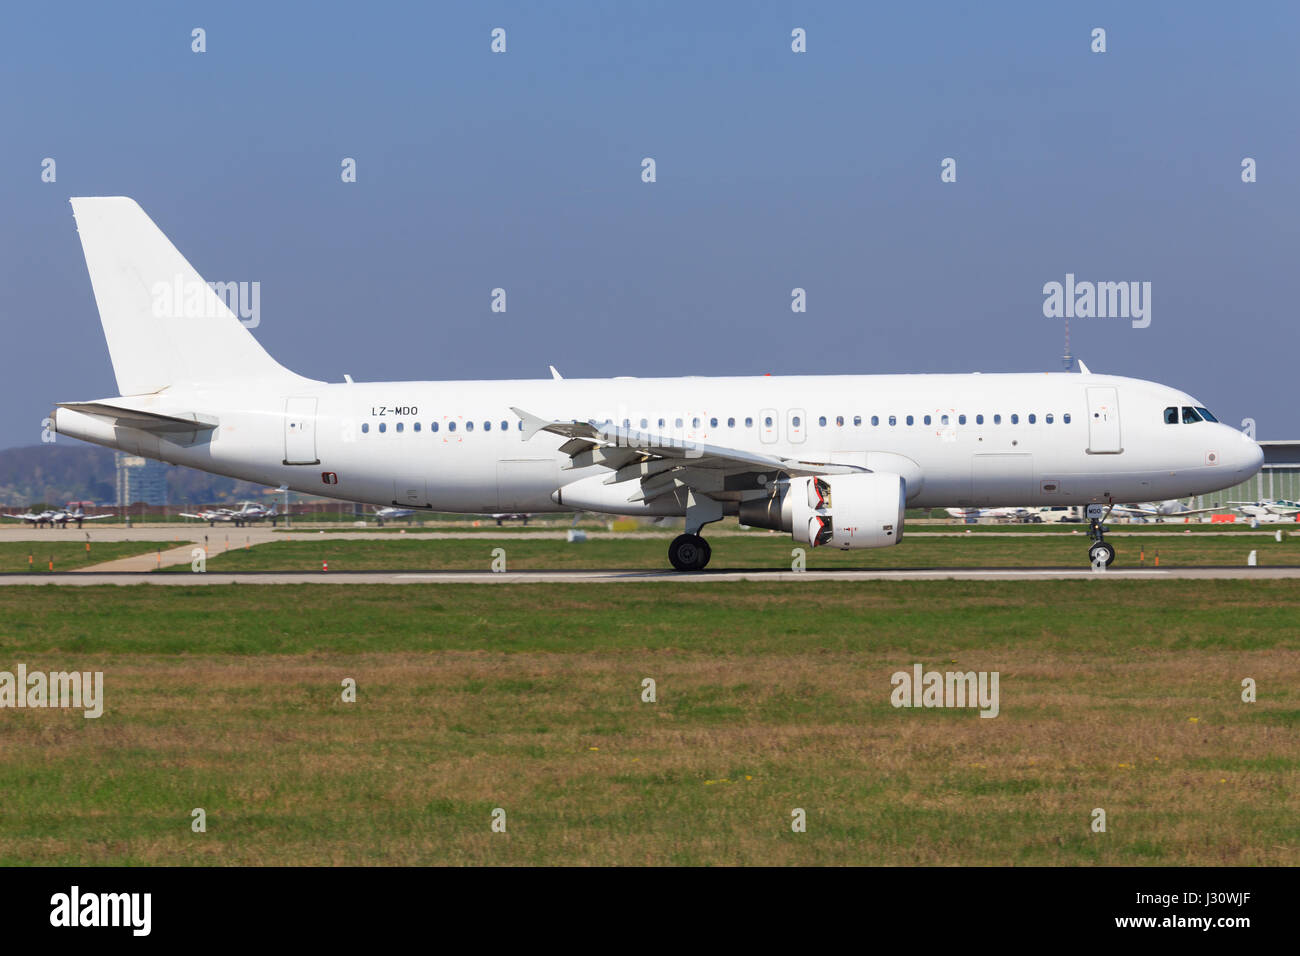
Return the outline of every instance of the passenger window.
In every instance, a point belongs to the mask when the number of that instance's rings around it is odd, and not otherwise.
[[[658,428],[663,429],[666,425],[666,420],[661,417],[658,421]]]
[[[895,414],[888,417],[888,423],[891,427],[896,426],[897,422]]]
[[[692,419],[692,429],[698,429],[700,425],[700,418],[696,417]]]
[[[500,422],[500,431],[507,431],[509,426],[508,425],[508,421],[504,420]]]
[[[1182,423],[1193,423],[1199,421],[1199,418],[1193,408],[1185,405],[1182,409]]]
[[[950,424],[949,417],[948,413],[941,415],[941,425],[946,426]]]
[[[378,429],[380,433],[386,432],[386,423],[380,423]]]
[[[844,424],[844,418],[842,415],[836,417],[836,423],[838,427],[842,427]]]
[[[827,423],[827,418],[824,416],[819,416],[819,426],[825,427]]]
[[[474,427],[474,423],[471,421],[467,421],[465,424],[465,431],[472,431]]]
[[[768,416],[764,420],[765,427],[771,428],[773,425],[773,421],[772,417]]]
[[[1018,414],[1014,413],[1010,415],[1010,424],[1019,424],[1019,418]]]
[[[422,427],[420,422],[414,422],[413,425],[413,430],[417,433],[421,431],[421,427]]]
[[[906,418],[906,423],[909,427],[914,424],[914,416],[908,415]]]
[[[727,428],[734,428],[737,420],[733,417],[729,417],[727,420]]]
[[[962,425],[966,424],[966,414],[960,414],[958,418],[958,423]]]
[[[984,424],[984,417],[982,413],[976,415],[976,424],[980,425]]]
[[[710,428],[718,428],[718,419],[715,417],[710,418]]]
[[[395,427],[395,430],[400,433],[404,431],[404,423],[398,422]]]
[[[643,417],[640,421],[640,428],[645,430],[648,426],[648,420]]]
[[[1033,413],[1029,413],[1027,420],[1029,424],[1036,424],[1036,415]]]
[[[1167,424],[1177,424],[1179,419],[1178,416],[1178,408],[1172,406],[1164,408],[1164,422]]]
[[[746,417],[744,420],[744,424],[746,428],[752,427],[753,423],[752,417]]]
[[[1000,413],[995,413],[993,417],[993,424],[997,425],[1001,423],[1001,417]]]
[[[871,425],[876,428],[879,424],[879,417],[874,415],[871,418]]]
[[[799,428],[801,425],[801,419],[798,415],[792,418],[792,428]]]
[[[439,423],[433,422],[430,426],[431,432],[439,432]]]
[[[369,433],[369,423],[363,423],[361,427],[362,434]]]
[[[853,421],[854,427],[860,427],[862,424],[862,416],[858,415],[855,415]]]
[[[684,420],[681,418],[677,418],[675,421],[675,427],[678,429],[682,429],[684,426]]]
[[[448,423],[448,430],[454,432],[456,429],[456,421],[452,421]]]
[[[1062,420],[1064,424],[1069,424],[1071,420],[1070,413],[1066,412],[1068,413],[1063,413]]]
[[[932,424],[932,417],[929,415],[925,415],[923,418],[923,423],[928,426]]]
[[[1048,413],[1045,417],[1045,424],[1052,424],[1054,421],[1054,417],[1052,413]]]

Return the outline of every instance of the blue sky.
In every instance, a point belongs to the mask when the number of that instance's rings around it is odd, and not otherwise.
[[[1293,383],[1297,182],[1298,5],[720,3],[206,4],[98,3],[8,6],[0,16],[0,316],[7,360],[0,378],[0,448],[35,443],[51,404],[117,393],[67,199],[70,195],[133,195],[208,280],[261,282],[260,341],[287,367],[331,381],[543,377],[550,362],[570,376],[1060,369],[1063,323],[1042,316],[1044,282],[1078,279],[1152,282],[1152,325],[1136,330],[1124,319],[1078,319],[1071,325],[1073,351],[1095,370],[1148,378],[1189,390],[1232,424],[1254,417],[1261,438],[1300,437]],[[791,288],[807,289],[808,313],[790,312]],[[358,182],[340,182],[342,157],[357,159]],[[957,183],[940,183],[942,158],[957,159]],[[492,28],[507,30],[507,53],[489,52]],[[791,53],[790,30],[806,29],[808,53]],[[1092,28],[1107,29],[1107,53],[1090,52]],[[1259,182],[1241,183],[1240,161],[1255,158]],[[191,53],[191,28],[207,30],[207,53]],[[507,289],[508,312],[489,311],[494,287]],[[41,183],[42,158],[57,160],[57,182]],[[657,183],[641,182],[641,159],[656,159]]]

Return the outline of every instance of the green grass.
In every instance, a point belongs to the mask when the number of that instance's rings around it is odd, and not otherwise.
[[[569,585],[96,587],[0,589],[0,668],[104,670],[107,713],[97,721],[62,711],[3,710],[6,758],[0,765],[0,864],[398,863],[403,864],[1296,864],[1300,833],[1300,589],[1285,581],[1111,582],[1100,592],[1090,580],[1045,583],[919,582]],[[935,669],[999,671],[1002,714],[990,721],[969,710],[893,709],[889,675],[916,662]],[[208,833],[190,833],[192,808],[208,811]],[[1108,833],[1089,832],[1090,812],[1107,809]],[[1243,677],[1258,681],[1258,703],[1239,700]],[[808,833],[790,832],[793,808],[807,811]],[[490,832],[491,811],[506,809],[507,834]],[[340,682],[357,680],[358,702],[342,703]],[[644,677],[657,681],[657,703],[640,701]]]
[[[130,556],[154,551],[161,546],[154,542],[112,542],[92,541],[88,552],[84,537],[81,541],[73,540],[0,542],[0,572],[25,572],[30,570],[47,573],[51,559],[55,571],[66,571]],[[174,545],[167,544],[160,547],[170,548]]]
[[[326,560],[331,571],[392,570],[490,570],[496,548],[504,549],[508,571],[596,568],[623,569],[659,569],[667,567],[668,538],[592,539],[576,543],[523,536],[506,540],[328,539],[307,533],[287,540],[224,552],[214,548],[207,562],[207,571],[320,570]],[[854,568],[1087,568],[1087,536],[1064,535],[908,537],[895,547],[847,552],[804,548],[808,569]],[[1111,538],[1118,553],[1114,567],[1153,567],[1158,553],[1161,567],[1245,566],[1249,550],[1256,550],[1259,566],[1300,566],[1300,540],[1197,536],[1189,535],[1146,540]],[[794,546],[788,534],[757,533],[713,538],[710,569],[790,569]],[[190,574],[188,564],[172,570]]]

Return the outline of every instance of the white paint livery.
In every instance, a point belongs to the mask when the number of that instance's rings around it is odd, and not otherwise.
[[[1255,441],[1219,423],[1184,392],[1146,381],[1093,374],[980,374],[628,379],[548,379],[536,380],[332,384],[303,378],[276,364],[132,199],[118,197],[71,200],[121,396],[60,405],[54,416],[59,433],[144,456],[264,484],[386,507],[472,513],[590,510],[623,515],[686,517],[686,532],[673,543],[669,557],[678,569],[701,569],[710,555],[700,529],[730,513],[748,523],[785,530],[810,545],[847,548],[889,546],[902,538],[902,507],[1058,506],[1181,498],[1231,487],[1258,472],[1264,456]],[[217,300],[174,304],[175,315],[158,308],[160,282]],[[1093,521],[1094,550],[1104,529]]]

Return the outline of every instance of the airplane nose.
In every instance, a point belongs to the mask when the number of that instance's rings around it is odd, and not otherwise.
[[[1261,468],[1264,462],[1264,453],[1262,447],[1255,441],[1244,434],[1226,426],[1236,437],[1237,443],[1229,453],[1229,460],[1232,466],[1239,476],[1239,480],[1246,480],[1255,475]]]

